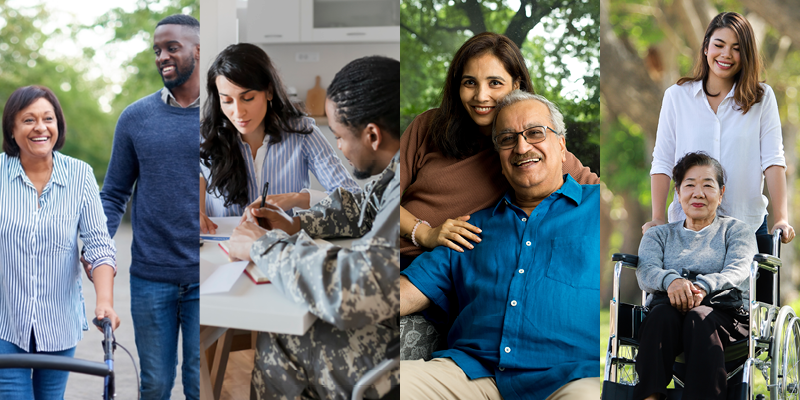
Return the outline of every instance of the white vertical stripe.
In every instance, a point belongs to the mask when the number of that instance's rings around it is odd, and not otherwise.
[[[358,193],[362,190],[352,178],[333,149],[310,118],[304,117],[294,121],[294,126],[301,129],[309,126],[313,127],[313,133],[303,134],[282,132],[282,142],[270,144],[261,168],[262,180],[256,183],[255,163],[248,145],[240,141],[240,149],[247,165],[248,177],[248,203],[254,202],[261,194],[264,182],[270,182],[268,194],[295,193],[310,187],[309,171],[313,173],[329,194],[341,186],[352,193]],[[244,208],[236,205],[225,208],[223,197],[206,194],[206,212],[209,217],[241,216]]]
[[[51,352],[64,350],[75,346],[82,336],[81,327],[85,326],[80,283],[82,269],[79,262],[78,233],[84,242],[86,259],[94,266],[105,264],[115,265],[115,248],[108,233],[96,183],[90,165],[55,152],[52,176],[39,198],[35,188],[25,174],[18,158],[0,154],[0,195],[3,205],[0,209],[0,338],[25,349],[29,349],[31,328],[35,331],[38,350]]]

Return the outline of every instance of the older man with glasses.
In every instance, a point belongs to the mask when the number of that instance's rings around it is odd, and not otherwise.
[[[471,222],[482,229],[482,244],[471,251],[460,253],[443,246],[422,255],[407,269],[401,272],[401,315],[438,307],[454,321],[447,338],[447,349],[433,354],[434,360],[401,361],[402,398],[413,399],[433,397],[452,398],[527,399],[597,399],[600,394],[598,344],[599,340],[599,185],[580,185],[561,170],[566,151],[564,120],[558,108],[544,97],[516,90],[501,101],[493,130],[493,139],[505,175],[512,188],[497,204],[472,215]]]

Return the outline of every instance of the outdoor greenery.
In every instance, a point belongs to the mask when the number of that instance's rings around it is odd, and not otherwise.
[[[473,35],[486,31],[504,34],[520,46],[530,72],[536,92],[543,95],[561,107],[567,123],[567,144],[569,149],[594,171],[599,173],[599,70],[597,60],[599,50],[598,33],[599,4],[596,0],[540,1],[522,0],[518,9],[512,9],[507,0],[403,0],[401,4],[401,122],[404,130],[418,114],[439,105],[446,72],[453,55],[462,44]],[[583,65],[588,73],[581,78],[586,92],[582,95],[563,91],[571,76],[567,58]],[[540,24],[552,39],[530,35],[531,30]]]
[[[113,42],[124,42],[136,37],[142,37],[149,42],[157,22],[166,16],[177,13],[187,13],[199,19],[199,3],[195,0],[171,0],[167,1],[139,0],[135,11],[128,13],[121,9],[114,9],[90,26],[64,26],[47,35],[42,32],[42,27],[52,19],[47,7],[42,5],[13,8],[7,5],[7,0],[0,0],[0,60],[0,108],[4,107],[7,99],[16,88],[29,85],[44,85],[53,90],[61,103],[67,126],[66,142],[61,152],[87,162],[93,167],[98,183],[102,184],[110,156],[114,130],[119,114],[132,102],[163,87],[162,81],[154,65],[154,56],[150,45],[145,46],[137,55],[122,66],[129,74],[119,93],[113,97],[110,112],[104,112],[98,99],[102,94],[113,93],[111,80],[107,77],[89,78],[86,73],[96,49],[84,48],[84,57],[77,59],[45,57],[40,52],[47,40],[54,36],[65,35],[74,38],[84,30],[114,29]]]
[[[764,6],[760,3],[747,0],[699,0],[689,4],[680,2],[631,0],[604,1],[600,3],[604,11],[601,17],[601,80],[602,104],[601,165],[604,194],[601,206],[604,217],[601,238],[602,266],[601,284],[602,306],[607,306],[611,288],[611,254],[621,252],[636,254],[642,234],[641,226],[650,219],[650,166],[662,96],[665,90],[681,77],[689,74],[701,46],[705,27],[718,12],[735,11],[745,16],[753,25],[765,67],[762,77],[775,91],[781,118],[787,167],[790,225],[798,226],[796,186],[797,148],[797,130],[800,125],[800,106],[796,95],[800,84],[800,36],[793,27],[783,27],[773,14],[791,14],[800,4],[797,0]],[[798,240],[782,248],[783,269],[781,294],[787,301],[797,297],[794,254]],[[623,289],[623,298],[635,298],[637,289],[634,277]]]

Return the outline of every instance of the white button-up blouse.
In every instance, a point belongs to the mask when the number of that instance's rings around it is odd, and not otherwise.
[[[664,174],[672,178],[672,168],[682,156],[689,152],[704,151],[721,163],[726,175],[726,189],[719,213],[734,217],[747,223],[754,232],[760,227],[767,213],[767,198],[763,194],[764,178],[763,171],[772,165],[785,166],[785,162],[780,121],[775,95],[770,86],[762,83],[764,94],[760,102],[753,105],[747,113],[743,114],[733,98],[735,85],[720,104],[716,114],[712,111],[700,80],[670,87],[664,94],[650,174]],[[685,218],[676,194],[668,211],[668,222],[680,221]]]

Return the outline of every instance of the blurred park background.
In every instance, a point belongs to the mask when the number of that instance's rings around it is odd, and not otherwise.
[[[489,31],[506,35],[521,48],[536,91],[560,106],[565,117],[567,128],[567,148],[594,172],[599,173],[600,159],[599,148],[600,130],[598,40],[599,4],[597,0],[540,0],[401,0],[401,129],[405,129],[417,115],[440,104],[442,89],[449,64],[458,48],[468,39],[478,33]]]
[[[66,142],[61,152],[91,164],[101,190],[110,156],[115,126],[120,113],[131,103],[162,88],[163,84],[156,67],[152,44],[152,35],[158,21],[171,14],[180,13],[190,14],[199,19],[199,4],[194,0],[0,0],[0,111],[15,88],[30,85],[44,85],[53,90],[61,103],[67,126]],[[138,369],[138,360],[130,311],[129,277],[130,253],[132,234],[127,216],[115,238],[119,271],[115,280],[115,309],[123,322],[116,333],[117,340],[132,353]],[[118,348],[115,367],[119,399],[135,398],[137,380],[132,363],[126,354]],[[65,399],[101,398],[103,380],[97,377],[71,373]],[[77,346],[76,357],[96,361],[102,361],[101,334],[92,327]],[[93,318],[95,299],[94,288],[84,276],[83,284],[87,317]],[[173,393],[174,399],[183,397],[179,370]]]
[[[663,93],[681,77],[688,75],[700,48],[706,27],[713,17],[723,11],[737,11],[747,18],[755,30],[758,48],[765,62],[763,77],[776,93],[781,118],[787,169],[790,225],[800,229],[800,212],[797,179],[797,134],[800,123],[800,108],[798,96],[800,85],[800,32],[795,22],[800,20],[800,1],[713,0],[601,0],[600,28],[601,102],[601,168],[602,172],[601,229],[601,303],[606,311],[610,300],[613,264],[610,259],[611,254],[619,252],[636,254],[642,234],[641,227],[651,216],[650,178],[649,173]],[[782,246],[781,295],[785,304],[798,298],[797,284],[800,279],[796,255],[800,240],[795,239],[791,244]],[[640,293],[632,271],[624,271],[621,301],[639,303]],[[767,223],[771,227],[773,223],[771,217]]]
[[[158,21],[166,16],[177,13],[188,13],[199,19],[199,7],[196,0],[0,0],[0,110],[4,107],[7,99],[16,88],[29,85],[45,85],[54,91],[63,109],[67,127],[66,143],[61,152],[89,163],[93,168],[98,184],[102,185],[110,156],[114,130],[119,114],[132,102],[163,87],[161,78],[154,64],[155,60],[152,48],[152,34]]]

